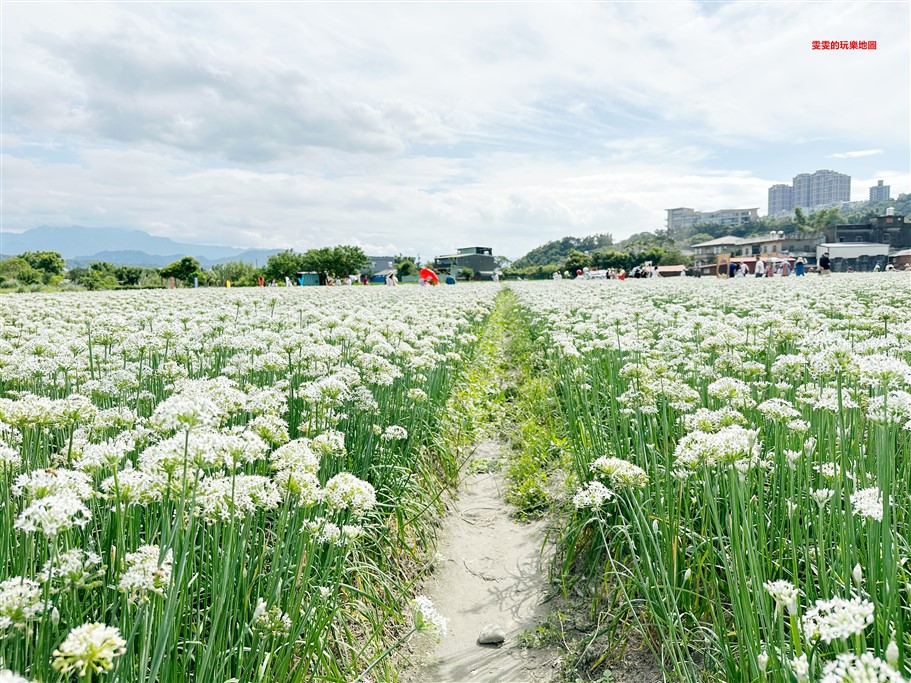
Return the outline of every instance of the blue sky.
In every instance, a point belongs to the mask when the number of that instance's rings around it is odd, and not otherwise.
[[[765,213],[768,186],[824,167],[853,175],[852,199],[866,199],[868,187],[883,178],[895,194],[911,190],[909,163],[909,2],[688,2],[645,3],[2,3],[2,229],[16,231],[45,224],[131,227],[180,240],[250,247],[306,247],[356,242],[372,253],[407,252],[426,256],[480,243],[512,258],[549,239],[606,231],[618,238],[663,226],[666,208],[686,206],[704,210],[758,206]],[[812,40],[877,40],[876,51],[812,51]]]

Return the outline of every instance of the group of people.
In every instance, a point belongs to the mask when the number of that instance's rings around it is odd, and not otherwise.
[[[628,278],[654,278],[659,277],[658,266],[647,263],[640,266],[635,266],[628,272],[623,268],[612,268],[606,269],[603,273],[604,279],[619,280],[624,280]],[[558,270],[553,273],[552,277],[554,281],[566,279],[581,279],[588,280],[595,278],[602,279],[600,274],[593,275],[589,268],[586,267],[581,269],[577,269],[574,278],[567,269],[562,273]],[[685,275],[685,271],[681,274]]]
[[[756,261],[752,275],[758,278],[767,277],[774,277],[803,276],[806,272],[806,260],[802,257],[798,257],[792,266],[790,259],[779,259],[767,262],[760,257]],[[745,262],[738,262],[731,261],[728,266],[728,276],[732,278],[751,276],[749,265]],[[827,260],[828,256],[823,256],[820,260],[820,272],[822,272],[823,264],[823,258]],[[828,260],[825,268],[828,270]]]

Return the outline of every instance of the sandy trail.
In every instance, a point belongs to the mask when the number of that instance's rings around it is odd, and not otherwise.
[[[521,523],[511,520],[509,506],[504,502],[505,482],[501,472],[465,475],[459,494],[443,524],[439,552],[446,558],[421,588],[448,620],[448,635],[436,646],[418,643],[411,667],[403,673],[402,680],[407,683],[533,683],[552,680],[557,652],[546,649],[528,649],[517,646],[517,637],[523,630],[533,630],[546,616],[548,609],[542,604],[547,588],[546,558],[540,555],[544,539],[544,521]],[[500,646],[479,646],[476,641],[481,630],[486,624],[497,624],[506,631],[506,641]],[[501,457],[500,444],[486,440],[477,447],[475,459],[497,459]]]

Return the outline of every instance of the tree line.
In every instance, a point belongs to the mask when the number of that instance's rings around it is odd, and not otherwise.
[[[26,253],[0,260],[0,286],[7,289],[20,287],[31,288],[76,286],[91,290],[166,287],[171,279],[184,286],[224,286],[228,281],[234,286],[253,286],[274,281],[284,284],[286,277],[295,281],[299,272],[315,273],[334,278],[338,278],[361,273],[370,275],[370,260],[359,246],[339,245],[332,247],[312,249],[302,253],[288,250],[270,256],[265,266],[259,267],[248,262],[234,261],[215,265],[205,270],[195,257],[186,256],[162,268],[152,268],[96,262],[86,266],[67,269],[65,261],[59,253],[47,251]],[[416,274],[419,268],[416,257],[400,255],[395,258],[395,268],[400,278]]]

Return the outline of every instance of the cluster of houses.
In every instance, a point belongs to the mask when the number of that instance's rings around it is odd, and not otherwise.
[[[831,226],[816,234],[773,232],[765,235],[750,237],[725,236],[692,246],[695,270],[701,275],[716,275],[721,263],[746,264],[752,274],[759,259],[766,263],[787,260],[792,264],[801,256],[809,266],[815,265],[822,254],[828,252],[834,271],[871,271],[878,266],[883,270],[890,262],[899,270],[911,262],[911,223],[905,223],[903,215],[896,215],[892,209],[887,209],[886,215],[870,219],[869,223]]]
[[[834,272],[857,271],[873,271],[877,266],[883,270],[889,263],[899,270],[911,263],[911,223],[906,223],[903,215],[895,214],[893,209],[887,209],[886,215],[873,218],[866,224],[846,224],[827,227],[820,233],[786,233],[779,231],[753,237],[738,237],[730,235],[691,245],[695,273],[699,275],[716,275],[723,263],[725,268],[731,263],[746,265],[753,274],[760,259],[767,264],[786,260],[793,264],[800,257],[812,268],[822,254],[828,252]],[[497,269],[491,247],[472,246],[458,249],[456,253],[438,256],[433,260],[436,272],[456,275],[464,269],[470,269],[474,279],[492,280]],[[371,257],[370,271],[373,278],[381,281],[395,270],[395,259],[391,257]],[[684,266],[658,266],[659,276],[683,275]]]
[[[456,276],[464,269],[471,269],[473,279],[480,280],[492,280],[497,267],[491,247],[476,247],[459,248],[455,254],[437,256],[434,260],[434,270],[440,274],[447,273]],[[387,275],[395,272],[395,258],[390,256],[370,257],[369,271],[373,280],[381,283]],[[402,281],[417,280],[419,276],[415,275],[410,277],[405,277]]]

